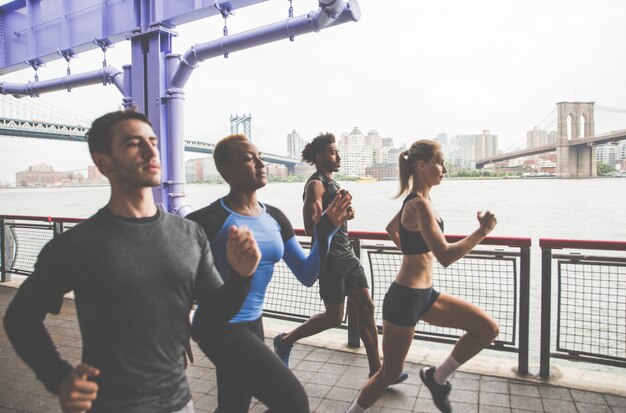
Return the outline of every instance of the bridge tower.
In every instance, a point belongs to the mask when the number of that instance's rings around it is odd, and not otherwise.
[[[240,116],[238,114],[232,115],[231,113],[230,120],[231,130],[231,134],[240,133],[240,125],[244,126],[243,127],[243,134],[247,136],[251,143],[252,141],[252,134],[251,125],[252,119],[251,114],[246,115],[244,114]]]
[[[562,177],[592,177],[597,176],[596,162],[596,147],[592,145],[588,146],[579,145],[575,146],[569,146],[570,141],[594,136],[594,102],[559,102],[557,105],[558,112],[557,141],[557,176]]]

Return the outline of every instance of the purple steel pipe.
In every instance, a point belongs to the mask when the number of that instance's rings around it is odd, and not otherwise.
[[[124,87],[124,80],[123,72],[111,66],[94,71],[78,74],[69,75],[59,78],[35,82],[30,82],[23,84],[18,83],[0,82],[0,93],[7,95],[8,94],[12,95],[18,98],[24,96],[29,96],[34,97],[40,94],[49,92],[101,83],[106,84],[113,83],[124,96],[127,96]]]
[[[345,3],[341,0],[320,0],[320,7],[317,11],[241,33],[227,36],[213,41],[194,45],[181,56],[180,63],[171,78],[170,85],[177,88],[183,88],[199,62],[229,53],[312,32],[317,32],[324,28],[352,21],[359,21],[361,13],[357,0],[349,0]]]
[[[125,110],[130,110],[134,105],[132,97],[132,65],[123,65],[122,68],[124,72],[123,79],[123,89],[122,93],[124,97],[123,100],[123,106]]]
[[[166,193],[169,198],[169,212],[185,217],[191,210],[190,205],[185,202],[186,197],[185,188],[184,145],[184,102],[185,94],[183,89],[169,87],[166,92],[167,94],[166,116],[167,122],[167,147],[168,155],[167,159],[169,176],[165,178],[163,185],[168,185],[169,189]],[[165,57],[167,73],[171,73],[177,66],[179,62],[180,56],[175,54],[170,54]]]

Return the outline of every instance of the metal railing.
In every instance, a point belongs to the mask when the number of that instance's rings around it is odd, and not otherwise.
[[[30,275],[33,271],[37,257],[43,246],[55,236],[70,228],[74,224],[82,221],[82,219],[33,216],[0,215],[0,281],[5,282],[11,280],[11,274]]]
[[[489,313],[500,325],[500,334],[490,348],[518,353],[518,373],[528,374],[530,257],[530,238],[486,238],[477,248],[465,257],[447,268],[434,264],[433,269],[436,288],[474,303]],[[70,225],[82,221],[78,219],[44,217],[0,216],[1,268],[2,281],[10,280],[10,274],[28,275],[32,273],[35,260],[43,245]],[[385,292],[399,270],[402,256],[396,247],[390,243],[387,233],[350,232],[354,250],[369,277],[377,324],[381,328],[382,302]],[[300,284],[282,261],[276,265],[272,282],[267,289],[264,316],[303,322],[309,317],[325,310],[316,285],[309,289]],[[420,322],[416,328],[415,339],[453,343],[464,333],[460,330],[431,326]],[[356,313],[349,300],[342,327],[348,329],[348,345],[358,346],[360,341]],[[451,242],[459,240],[462,236],[445,236]],[[296,230],[299,237],[304,235],[303,230]],[[303,247],[308,248],[308,244],[303,241]]]
[[[491,348],[518,353],[518,373],[528,374],[530,263],[530,238],[487,238],[481,243],[480,247],[446,269],[436,263],[433,267],[436,288],[474,303],[489,313],[499,324],[501,332]],[[389,285],[395,277],[400,267],[402,255],[390,241],[386,233],[351,231],[350,235],[355,252],[369,277],[372,298],[375,306],[375,316],[379,330],[382,330],[382,301]],[[275,266],[273,281],[267,289],[264,311],[265,316],[296,321],[303,321],[315,314],[325,311],[316,284],[311,288],[304,287],[293,276],[283,261]],[[438,327],[419,322],[414,337],[423,340],[453,343],[464,333],[460,330]],[[354,310],[348,299],[348,308],[342,327],[348,329],[348,345],[359,346],[358,323],[353,321]],[[451,242],[461,240],[462,236],[445,236]],[[298,230],[297,235],[304,235],[303,231]]]
[[[626,367],[626,242],[559,240],[561,239],[540,239],[540,246],[542,250],[541,327],[540,376],[547,378],[550,374],[550,361],[551,357]],[[557,333],[554,352],[551,343],[551,337],[553,332]],[[597,255],[598,251],[614,251],[609,255]],[[552,285],[554,270],[556,270],[556,290]],[[568,250],[568,253],[554,254],[554,250]]]

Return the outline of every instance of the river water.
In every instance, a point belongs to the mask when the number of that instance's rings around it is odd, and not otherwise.
[[[448,180],[432,190],[431,197],[437,211],[445,222],[446,234],[468,234],[477,227],[476,211],[488,209],[495,213],[499,223],[491,236],[531,237],[535,245],[539,237],[548,238],[611,240],[626,240],[626,179],[615,178],[597,179],[545,179],[457,180]],[[12,214],[86,218],[106,203],[109,195],[109,187],[62,187],[26,189],[10,188],[0,189],[0,214]],[[402,201],[393,197],[398,188],[396,182],[383,181],[379,182],[342,182],[342,186],[353,194],[353,204],[358,216],[349,223],[352,230],[383,231],[387,223],[400,207]],[[281,208],[297,228],[303,228],[301,213],[303,183],[271,183],[259,191],[259,200]],[[226,194],[229,186],[214,184],[187,184],[188,202],[193,209],[197,209]]]
[[[444,220],[446,234],[468,234],[477,228],[476,211],[489,209],[498,217],[498,224],[491,236],[531,238],[531,360],[537,360],[539,333],[541,252],[538,245],[541,238],[626,241],[626,179],[615,178],[581,179],[546,179],[446,180],[430,193],[437,211]],[[9,188],[0,189],[0,214],[87,218],[107,202],[109,194],[108,186],[95,187],[72,187],[27,189]],[[400,207],[402,201],[393,197],[398,188],[397,182],[342,182],[341,185],[352,193],[356,218],[349,223],[350,230],[383,232],[387,223]],[[295,228],[303,228],[301,212],[303,183],[271,183],[258,192],[260,201],[279,207],[288,216]],[[187,186],[188,202],[195,211],[229,192],[225,184],[193,184]],[[586,368],[608,369],[604,367],[590,365]]]

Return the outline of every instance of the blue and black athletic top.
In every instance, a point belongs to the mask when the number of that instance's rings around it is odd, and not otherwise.
[[[199,223],[205,231],[215,258],[216,267],[225,280],[230,276],[232,269],[227,259],[226,248],[229,227],[245,225],[251,230],[263,256],[253,277],[248,294],[240,311],[228,322],[233,323],[249,322],[258,319],[262,314],[264,299],[268,285],[272,277],[275,264],[282,258],[300,282],[307,286],[312,286],[323,268],[331,239],[337,229],[324,214],[315,231],[320,234],[323,240],[314,243],[308,256],[303,250],[287,217],[277,208],[267,204],[259,203],[263,210],[261,214],[254,216],[241,215],[234,211],[227,205],[225,198],[221,198],[210,205],[188,215],[187,218]]]

